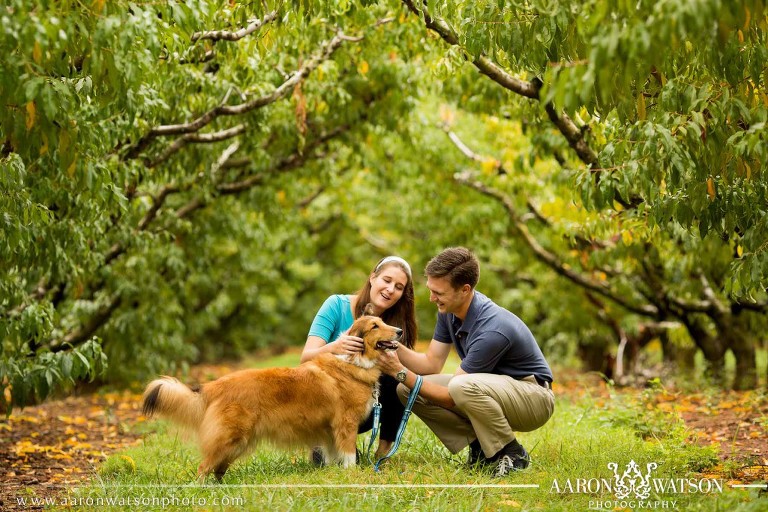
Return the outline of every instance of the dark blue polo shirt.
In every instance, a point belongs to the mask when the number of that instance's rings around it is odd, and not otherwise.
[[[463,323],[451,313],[439,313],[434,335],[435,340],[445,343],[453,343],[462,361],[460,366],[467,373],[488,373],[505,375],[518,379],[533,375],[540,381],[552,382],[553,378],[551,370],[530,330],[520,318],[496,304],[480,292],[476,291]]]

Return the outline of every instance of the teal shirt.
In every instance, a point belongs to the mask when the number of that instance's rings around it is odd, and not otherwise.
[[[311,325],[308,335],[320,337],[328,343],[337,339],[341,333],[349,329],[354,321],[353,315],[351,310],[350,299],[350,295],[333,295],[327,298],[317,313]]]

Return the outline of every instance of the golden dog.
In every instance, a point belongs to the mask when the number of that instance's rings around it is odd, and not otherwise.
[[[339,356],[324,354],[295,368],[281,368],[242,370],[225,376],[197,388],[191,388],[168,376],[150,382],[143,395],[143,411],[148,417],[157,414],[196,431],[204,458],[198,468],[198,475],[201,479],[213,472],[219,481],[233,462],[261,440],[267,440],[284,447],[298,446],[323,447],[326,462],[337,461],[348,467],[355,464],[356,440],[359,425],[369,414],[373,403],[372,394],[381,373],[376,364],[381,351],[396,348],[403,330],[384,323],[380,318],[370,315],[368,307],[365,314],[354,322],[348,333],[364,338],[364,351],[356,356]]]

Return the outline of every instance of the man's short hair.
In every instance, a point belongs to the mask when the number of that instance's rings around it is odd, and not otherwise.
[[[468,283],[473,290],[479,279],[479,263],[473,252],[464,247],[452,247],[444,250],[429,261],[425,269],[426,277],[443,278],[447,277],[451,285],[455,290]]]

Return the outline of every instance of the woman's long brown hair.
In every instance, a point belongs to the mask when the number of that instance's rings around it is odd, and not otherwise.
[[[415,297],[413,283],[409,271],[400,262],[392,261],[384,264],[374,270],[373,274],[376,278],[386,267],[396,266],[404,271],[408,279],[402,295],[398,301],[381,315],[382,320],[388,324],[398,327],[403,330],[402,343],[407,347],[412,349],[417,339],[418,333],[415,315]],[[355,319],[361,316],[365,307],[371,300],[371,281],[369,276],[364,285],[357,294],[357,301],[354,312]]]

